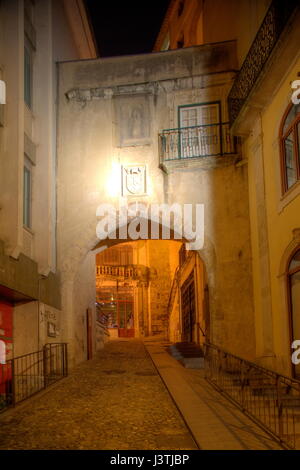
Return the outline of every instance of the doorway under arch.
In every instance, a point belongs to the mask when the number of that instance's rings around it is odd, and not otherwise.
[[[209,332],[208,288],[204,264],[196,251],[186,251],[183,241],[165,240],[137,240],[118,244],[96,254],[96,321],[107,326],[111,338],[159,336],[172,342],[188,341],[200,344],[204,342]]]

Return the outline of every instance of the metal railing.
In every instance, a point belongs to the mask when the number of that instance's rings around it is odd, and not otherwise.
[[[231,354],[211,344],[205,343],[205,370],[207,380],[239,406],[253,419],[269,433],[279,440],[289,448],[298,448],[300,444],[300,381],[284,376]]]
[[[159,134],[160,162],[182,159],[227,155],[236,153],[235,139],[230,135],[229,123],[222,123],[171,129],[165,129]]]
[[[239,114],[245,102],[258,79],[262,71],[294,10],[299,6],[299,0],[273,0],[258,31],[239,72],[236,77],[228,96],[228,105],[230,122],[231,126]]]
[[[96,276],[108,276],[117,277],[132,278],[136,278],[139,274],[137,269],[133,267],[119,266],[99,265],[97,266],[96,267]]]
[[[9,360],[4,364],[0,364],[0,412],[26,399],[64,377],[68,375],[68,368],[67,347],[67,343],[48,343],[41,350],[20,356]]]

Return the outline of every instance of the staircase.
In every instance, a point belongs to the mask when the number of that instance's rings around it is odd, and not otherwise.
[[[194,369],[204,369],[204,354],[202,348],[197,344],[193,342],[178,342],[168,347],[168,352],[184,366],[184,367]]]
[[[206,379],[220,391],[234,402],[267,431],[289,448],[300,450],[300,381],[291,377],[285,376],[252,362],[231,354],[214,345],[208,343],[204,345],[205,351],[205,359]]]

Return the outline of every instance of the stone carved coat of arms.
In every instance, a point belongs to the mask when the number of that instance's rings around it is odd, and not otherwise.
[[[142,166],[124,166],[123,169],[122,181],[123,191],[123,196],[130,195],[142,195],[146,194],[146,168],[143,164]]]

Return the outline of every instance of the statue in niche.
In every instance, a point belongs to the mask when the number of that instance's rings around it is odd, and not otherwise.
[[[118,139],[117,144],[121,147],[140,145],[144,145],[150,143],[150,120],[148,100],[144,97],[120,97],[115,100],[116,105],[117,135]]]
[[[132,139],[139,139],[144,137],[143,114],[143,110],[142,106],[137,106],[132,109],[132,110],[129,122],[129,134]]]

